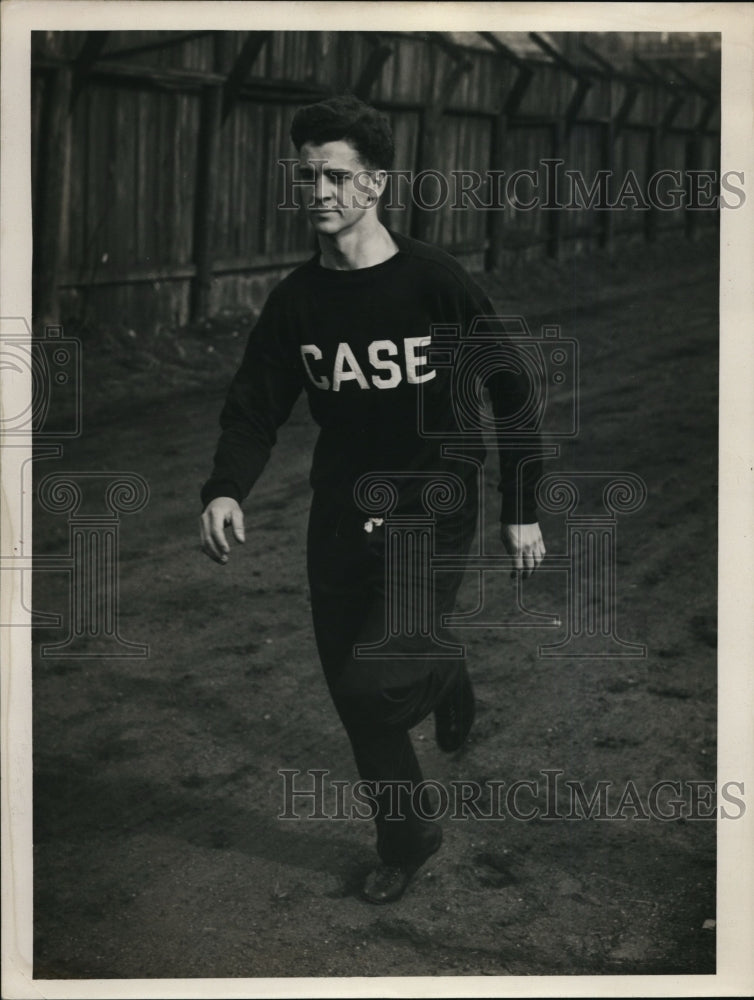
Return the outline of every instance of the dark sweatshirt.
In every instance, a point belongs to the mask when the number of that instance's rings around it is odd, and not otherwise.
[[[303,387],[307,392],[312,416],[320,428],[309,479],[314,490],[329,495],[334,503],[351,504],[355,482],[367,472],[414,472],[417,477],[399,476],[401,502],[412,503],[431,472],[451,472],[468,481],[477,474],[474,463],[443,454],[443,446],[483,458],[482,429],[497,427],[503,523],[531,523],[537,519],[533,493],[541,471],[537,427],[523,420],[532,391],[517,349],[482,290],[450,255],[435,247],[392,233],[400,252],[373,267],[341,271],[321,267],[318,254],[296,269],[273,289],[249,338],[242,363],[230,387],[220,418],[221,432],[211,476],[200,491],[204,506],[220,495],[243,501],[266,465],[280,425],[284,423]],[[477,416],[480,384],[484,383],[494,411],[480,421]]]

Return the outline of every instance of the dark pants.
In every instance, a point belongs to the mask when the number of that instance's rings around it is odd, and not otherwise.
[[[433,639],[410,628],[393,637],[385,655],[367,658],[354,652],[357,645],[375,644],[385,638],[391,603],[399,602],[410,623],[432,599],[435,639],[448,643],[455,641],[440,624],[441,615],[451,610],[463,575],[462,568],[434,573],[420,586],[409,582],[408,564],[416,553],[392,552],[386,573],[385,528],[364,531],[367,516],[353,507],[345,508],[315,494],[310,515],[308,539],[308,568],[316,643],[331,695],[349,737],[360,777],[377,785],[377,848],[380,858],[387,864],[404,864],[427,853],[438,832],[410,792],[424,780],[409,734],[458,683],[466,664],[461,654],[439,655]],[[436,553],[466,555],[474,535],[477,498],[471,496],[463,512],[439,518],[434,525]]]

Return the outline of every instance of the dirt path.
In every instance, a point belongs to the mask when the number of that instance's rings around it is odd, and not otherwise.
[[[149,506],[121,522],[120,604],[122,638],[150,645],[147,659],[34,659],[36,978],[713,973],[715,934],[702,925],[715,916],[715,824],[708,820],[614,819],[546,819],[547,800],[537,819],[444,819],[445,844],[399,904],[379,909],[360,903],[355,892],[373,857],[371,824],[338,820],[281,821],[284,769],[330,769],[337,779],[356,778],[346,739],[328,699],[311,637],[303,559],[309,455],[314,435],[304,408],[297,408],[247,509],[249,541],[222,570],[197,552],[198,487],[208,470],[224,382],[241,341],[217,340],[214,372],[186,368],[185,378],[161,383],[159,365],[135,365],[130,377],[93,351],[85,388],[91,388],[83,437],[67,446],[63,459],[39,461],[37,475],[63,470],[135,471],[150,484]],[[639,249],[618,268],[603,260],[527,270],[508,283],[489,281],[499,309],[557,323],[579,341],[581,432],[551,464],[553,470],[630,471],[645,481],[649,497],[641,510],[618,518],[618,628],[621,638],[648,647],[641,659],[550,659],[538,655],[538,645],[563,638],[564,630],[480,628],[464,634],[479,701],[478,720],[468,749],[459,759],[444,757],[434,745],[430,720],[416,730],[426,774],[449,787],[453,780],[545,782],[545,771],[562,771],[554,808],[569,813],[568,779],[590,790],[603,780],[618,798],[630,780],[643,798],[660,779],[679,781],[688,804],[688,782],[715,778],[716,614],[717,275],[707,261],[710,247]],[[525,599],[534,610],[566,614],[563,574],[549,572],[531,584]],[[65,576],[45,571],[35,581],[36,608],[67,613]],[[38,514],[35,551],[66,552],[68,527],[64,517]],[[541,519],[551,553],[565,553],[564,517],[552,514]],[[512,607],[511,582],[493,573],[489,606]],[[63,630],[36,629],[38,643],[59,640]],[[475,581],[468,578],[460,608],[473,607]]]

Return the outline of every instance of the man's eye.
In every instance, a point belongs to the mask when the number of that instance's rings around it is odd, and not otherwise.
[[[306,183],[312,183],[314,179],[314,175],[313,171],[309,170],[300,170],[300,180]]]

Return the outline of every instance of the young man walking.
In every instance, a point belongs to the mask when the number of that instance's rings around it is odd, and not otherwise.
[[[464,557],[476,532],[481,461],[479,449],[446,445],[458,440],[459,384],[450,370],[431,361],[435,327],[458,328],[463,339],[476,318],[493,315],[489,301],[453,258],[438,249],[389,231],[378,219],[378,206],[393,161],[393,142],[386,117],[349,95],[301,108],[293,120],[291,136],[300,156],[300,174],[312,185],[308,213],[320,250],[273,289],[253,331],[221,414],[221,434],[210,478],[202,489],[201,535],[203,551],[220,564],[228,560],[227,527],[238,542],[245,540],[241,505],[265,466],[279,429],[303,388],[320,431],[313,458],[307,560],[315,638],[330,693],[351,742],[359,774],[372,788],[380,863],[364,883],[363,897],[374,904],[399,899],[416,870],[441,846],[441,826],[430,819],[422,797],[410,794],[423,780],[409,730],[434,711],[437,743],[447,753],[461,748],[474,717],[474,693],[462,656],[433,655],[444,615],[451,611],[463,573],[459,568],[417,576],[414,551],[387,551],[381,519],[368,517],[359,501],[372,473],[386,481],[394,516],[426,515],[427,489],[455,490],[455,500],[434,514],[434,554]],[[532,495],[540,472],[535,441],[529,452],[506,448],[500,441],[501,539],[523,577],[531,574],[545,555]],[[489,365],[486,383],[494,414],[502,425],[524,405],[529,388],[512,367]],[[429,608],[433,628],[394,635],[384,657],[375,652],[396,609],[401,620],[420,621]],[[469,389],[460,411],[478,397]],[[372,655],[360,655],[359,648],[372,645]]]

